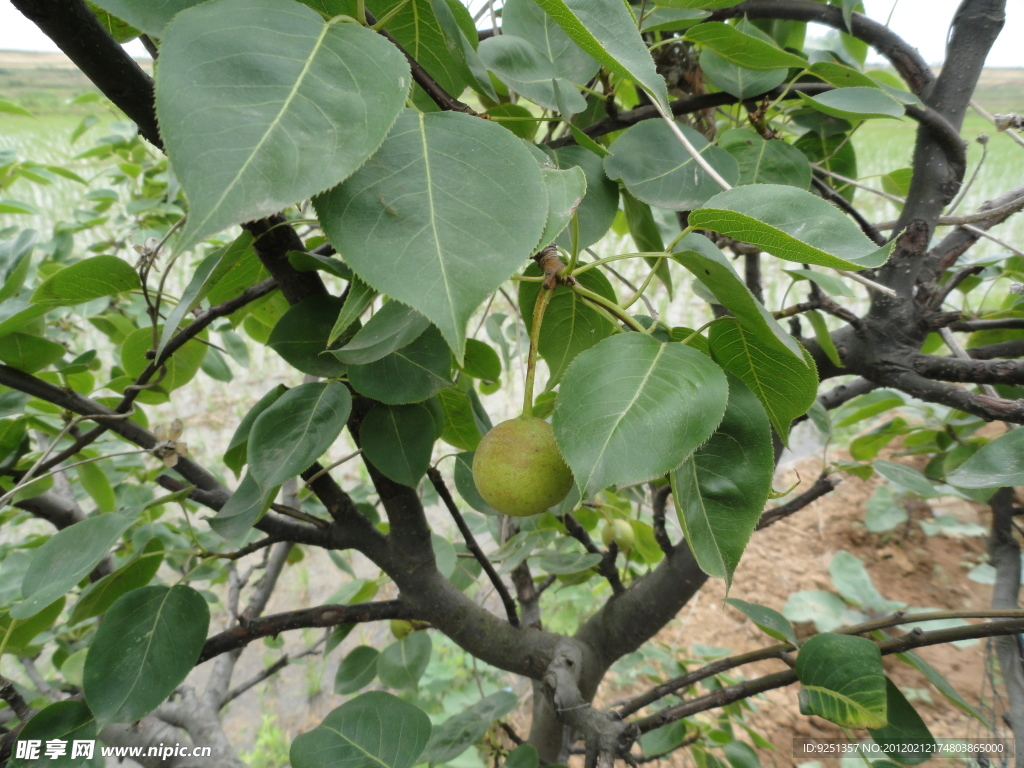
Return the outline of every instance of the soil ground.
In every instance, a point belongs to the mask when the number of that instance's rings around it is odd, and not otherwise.
[[[957,610],[988,608],[992,588],[966,579],[966,571],[984,557],[985,539],[975,537],[926,536],[919,522],[940,514],[954,514],[960,521],[989,527],[987,508],[951,497],[909,504],[910,521],[892,533],[873,534],[863,524],[865,504],[881,481],[876,477],[866,482],[848,475],[834,492],[753,537],[736,572],[729,596],[782,610],[790,594],[803,590],[834,591],[828,566],[837,551],[845,550],[861,559],[883,597],[913,606]],[[712,579],[673,623],[655,638],[671,648],[687,648],[695,643],[728,648],[734,653],[748,652],[774,643],[741,613],[725,603],[725,584]],[[769,692],[755,701],[757,709],[748,723],[775,745],[776,750],[758,750],[763,766],[776,768],[798,764],[792,749],[794,737],[843,738],[842,730],[823,720],[799,714],[796,686]],[[889,657],[884,665],[939,740],[994,735],[939,694],[919,672]],[[941,646],[918,651],[973,705],[992,706],[991,688],[986,685],[986,644],[979,642],[964,648]],[[776,487],[787,487],[797,477],[814,478],[820,469],[820,458],[803,460],[787,473],[777,477]],[[744,667],[743,676],[754,677],[786,669],[779,660]],[[645,687],[634,683],[609,695],[614,699]],[[683,755],[668,761],[673,765],[689,765],[693,762]],[[796,625],[799,636],[813,633],[813,625]]]

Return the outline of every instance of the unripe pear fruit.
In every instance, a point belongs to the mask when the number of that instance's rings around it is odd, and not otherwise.
[[[401,640],[415,630],[413,624],[409,621],[397,619],[392,619],[390,623],[390,630],[396,640]]]
[[[635,543],[636,539],[634,529],[628,521],[616,519],[612,521],[606,522],[602,530],[602,540],[606,546],[610,546],[613,541],[616,543],[619,549],[625,551],[631,549]]]
[[[501,513],[515,517],[525,517],[541,513],[565,498],[573,484],[573,475],[559,453],[551,425],[541,419],[533,417],[519,417],[498,424],[485,435],[476,450],[472,470],[477,490],[487,503]]]

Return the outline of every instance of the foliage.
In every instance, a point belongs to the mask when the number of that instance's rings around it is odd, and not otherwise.
[[[899,498],[949,495],[998,505],[1021,475],[1021,429],[994,439],[988,422],[1023,423],[1024,254],[956,263],[992,227],[1022,208],[1019,187],[934,243],[931,236],[967,172],[960,125],[994,30],[976,19],[938,80],[905,43],[865,26],[855,4],[797,0],[744,17],[736,2],[508,0],[501,34],[479,34],[466,7],[454,0],[99,0],[32,15],[125,114],[67,168],[0,153],[0,410],[0,659],[43,657],[75,700],[50,703],[51,686],[1,683],[4,760],[17,738],[95,734],[106,744],[150,746],[172,726],[203,744],[227,702],[307,656],[338,656],[333,691],[342,701],[287,748],[291,766],[446,764],[481,754],[515,768],[565,761],[563,728],[605,759],[690,748],[698,765],[756,765],[765,742],[746,722],[750,691],[797,684],[802,710],[889,744],[931,742],[927,727],[881,663],[894,653],[966,712],[973,708],[911,650],[937,636],[951,643],[1024,631],[1014,610],[972,625],[966,612],[929,612],[884,598],[854,555],[839,550],[829,568],[837,592],[796,592],[782,609],[730,599],[775,645],[742,658],[710,649],[666,649],[651,641],[710,577],[730,582],[754,533],[834,489],[838,472],[885,479],[864,524],[883,536],[908,520]],[[520,397],[523,416],[552,421],[553,456],[572,470],[572,488],[545,511],[512,520],[493,509],[473,484],[474,450]],[[920,121],[918,168],[890,170],[882,183],[903,202],[897,221],[872,224],[856,207],[871,187],[853,181],[865,126],[891,119]],[[850,453],[784,502],[768,505],[781,448],[809,440],[804,420]],[[337,591],[323,604],[265,613],[282,573],[315,555],[337,566]],[[209,380],[228,382],[250,368],[260,391],[239,389],[225,440],[186,417]],[[37,211],[11,194],[61,179],[82,187],[74,210],[44,235],[18,223]],[[264,674],[231,686],[240,649],[288,630],[317,629],[320,639],[268,662]],[[622,659],[639,659],[652,685],[609,711],[591,706],[601,682]],[[538,687],[529,744],[511,751],[499,730],[522,699],[509,674]],[[159,54],[153,84],[110,38],[143,37]],[[794,669],[744,687],[737,666],[782,656]],[[284,764],[281,730],[264,725],[252,764]],[[810,12],[844,34],[825,50],[805,40]],[[864,70],[866,42],[891,59],[900,78]],[[389,621],[394,640],[347,638],[358,624]],[[920,523],[927,533],[983,533],[940,518]],[[217,763],[242,765],[221,731]],[[209,661],[209,685],[198,693],[191,670]],[[76,142],[99,122],[86,117],[70,138]],[[804,638],[791,622],[813,623],[817,633]],[[922,471],[894,458],[920,455]]]

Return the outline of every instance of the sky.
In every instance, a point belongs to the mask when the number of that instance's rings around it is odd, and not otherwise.
[[[892,11],[891,27],[912,45],[918,48],[925,60],[932,64],[940,64],[944,58],[946,33],[960,0],[863,0],[868,16],[884,23]],[[0,0],[0,50],[57,51],[52,42],[14,8],[9,0]],[[1019,41],[1024,39],[1024,2],[1020,0],[1007,0],[1007,22],[987,61],[989,67],[1024,67],[1024,52]],[[137,41],[129,44],[128,48],[133,55],[146,56],[143,47]],[[877,56],[868,61],[880,62]]]

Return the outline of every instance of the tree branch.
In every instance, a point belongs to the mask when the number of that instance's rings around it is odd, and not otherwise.
[[[394,619],[408,619],[419,618],[399,600],[386,601],[346,605],[334,604],[276,614],[250,620],[240,621],[239,625],[211,637],[205,643],[197,664],[202,663],[219,655],[241,648],[258,639],[294,629],[321,627],[331,627],[347,623],[361,623]]]
[[[277,544],[270,550],[265,569],[260,579],[254,587],[247,606],[243,612],[235,617],[238,624],[249,624],[263,612],[278,582],[292,547],[291,542],[282,542]],[[227,701],[228,690],[241,649],[222,655],[217,659],[206,686],[205,697],[214,710],[220,710]]]
[[[799,511],[836,488],[841,481],[839,477],[823,473],[810,488],[787,503],[773,507],[763,512],[755,530],[761,530]]]
[[[886,243],[886,239],[853,205],[817,176],[812,176],[812,183],[815,189],[821,193],[822,197],[831,202],[853,218],[864,233],[868,237],[877,245],[881,246]]]
[[[996,384],[1024,384],[1024,360],[964,360],[956,358],[920,354],[913,360],[913,367],[919,373],[929,378],[953,382]]]
[[[950,145],[930,126],[922,125],[918,132],[912,165],[914,169],[906,203],[897,221],[896,230],[901,231],[915,221],[927,234],[920,249],[907,254],[913,261],[909,263],[893,258],[879,273],[881,282],[895,289],[903,296],[910,297],[924,264],[922,256],[938,219],[946,205],[954,198],[962,182],[966,164],[950,153]],[[923,100],[958,133],[978,81],[987,54],[1003,26],[1005,0],[963,0],[952,23],[944,66],[934,84],[922,93]],[[890,312],[887,300],[876,297],[871,313],[883,316]]]
[[[15,502],[14,506],[24,510],[39,518],[50,523],[60,531],[85,519],[85,515],[72,503],[51,490],[31,498]]]
[[[33,716],[35,712],[16,689],[13,682],[4,676],[0,674],[0,699],[6,702],[20,722],[26,722]]]
[[[930,67],[917,50],[885,26],[855,12],[851,18],[851,34],[867,43],[889,60],[914,93],[920,94],[935,79]],[[722,21],[729,18],[772,19],[815,22],[846,32],[846,26],[840,7],[822,5],[812,0],[749,0],[732,7],[716,11],[709,17],[708,21]]]
[[[239,296],[199,313],[194,321],[180,331],[168,342],[159,359],[150,362],[132,385],[128,387],[120,403],[115,407],[114,412],[124,414],[128,413],[133,403],[144,387],[175,352],[218,318],[227,316],[248,304],[272,292],[276,287],[275,278],[269,278],[243,291]],[[76,438],[71,445],[42,464],[37,470],[37,474],[42,474],[57,466],[78,453],[105,433],[108,428],[99,426]]]
[[[983,221],[974,223],[970,229],[961,226],[946,235],[926,256],[923,263],[920,281],[925,285],[934,285],[946,270],[952,267],[963,254],[981,238],[981,233],[1008,219],[1017,210],[1019,204],[1024,204],[1024,184],[1006,192],[993,200],[985,202],[978,210],[977,214],[990,213],[989,217]]]
[[[580,542],[589,553],[598,555],[602,558],[597,569],[608,581],[614,593],[619,594],[625,591],[615,567],[614,557],[609,557],[613,552],[610,547],[608,552],[602,551],[571,513],[567,512],[561,516],[561,521],[569,534]]]
[[[616,759],[626,755],[639,733],[636,728],[613,714],[596,709],[589,704],[589,697],[585,698],[581,693],[579,685],[584,666],[583,654],[578,645],[564,638],[558,645],[543,678],[545,693],[559,721],[581,735],[587,746],[586,768],[612,768]]]
[[[413,79],[427,94],[441,110],[461,112],[478,117],[478,113],[466,104],[460,101],[447,92],[397,40],[389,33],[384,28],[378,32],[391,42],[406,58],[410,66]],[[365,12],[367,22],[371,25],[375,25],[378,21],[368,9]]]
[[[871,372],[877,382],[883,385],[899,389],[912,396],[930,402],[939,403],[980,417],[988,421],[1004,421],[1014,423],[1024,423],[1024,400],[1011,400],[973,393],[956,385],[931,380],[908,368],[880,368]]]
[[[996,573],[991,605],[995,609],[1017,609],[1021,583],[1021,549],[1013,534],[1014,493],[1012,488],[1001,488],[993,495],[989,502],[993,517],[988,546],[990,559]],[[1020,636],[995,637],[993,642],[1009,703],[1008,722],[1015,739],[1015,764],[1024,764],[1024,664]]]
[[[468,548],[480,564],[497,592],[504,606],[509,623],[517,628],[520,624],[515,603],[506,586],[480,547],[461,514],[452,496],[439,471],[432,466],[428,471],[428,477],[455,521],[458,528]]]
[[[89,79],[137,125],[142,136],[158,148],[162,147],[154,109],[153,81],[110,35],[82,0],[12,0],[12,4],[56,44]]]
[[[645,120],[660,117],[659,113],[655,107],[649,104],[634,109],[618,113],[615,117],[610,117],[599,120],[582,130],[588,137],[595,138],[629,127]],[[698,112],[711,108],[738,103],[741,100],[723,91],[711,94],[703,94],[670,102],[671,113],[676,116]],[[797,99],[797,91],[809,95],[814,95],[834,89],[831,85],[816,83],[802,83],[794,85],[787,91],[780,87],[749,99],[753,101],[778,98]],[[548,147],[555,148],[576,144],[575,138],[570,134],[547,143]]]
[[[645,734],[663,725],[770,690],[787,686],[797,682],[796,672],[787,670],[718,689],[710,693],[661,710],[653,715],[632,722]],[[1019,634],[1024,630],[1024,618],[1012,618],[926,632],[916,629],[902,636],[877,643],[883,656],[906,652],[915,648],[944,644],[969,639]]]
[[[954,331],[963,332],[972,332],[990,330],[1012,329],[1019,330],[1024,329],[1024,317],[981,319],[959,321],[951,324],[949,328]]]
[[[326,641],[325,636],[303,651],[295,655],[283,654],[276,662],[234,688],[227,693],[222,706],[229,703],[257,685],[268,679],[293,662],[316,653],[320,645]]]
[[[997,358],[1014,358],[1024,356],[1024,338],[1019,338],[971,348],[966,350],[971,358],[979,360],[989,360]]]
[[[839,385],[828,391],[819,395],[818,402],[827,410],[833,410],[854,399],[878,388],[878,384],[863,377],[859,377],[849,382]]]
[[[151,449],[159,442],[152,433],[129,419],[121,417],[109,408],[74,392],[57,387],[30,375],[5,365],[0,365],[0,384],[49,402],[74,413],[84,416],[106,427],[126,440],[142,448]],[[173,469],[195,487],[190,494],[191,498],[215,510],[220,508],[230,496],[230,492],[206,469],[187,457],[180,457]],[[309,526],[301,526],[288,521],[276,520],[267,514],[255,527],[282,540],[325,545],[326,539],[323,533]],[[187,486],[164,474],[159,484],[171,490],[181,490]]]
[[[363,454],[362,458],[390,522],[386,558],[377,557],[376,553],[363,551],[393,579],[400,591],[402,602],[416,618],[427,621],[461,647],[480,660],[504,670],[535,679],[541,679],[559,636],[531,627],[515,627],[472,601],[438,571],[431,542],[431,531],[421,502],[415,489],[395,483],[381,473]],[[354,404],[348,427],[358,446],[362,420],[373,401],[359,397]]]

